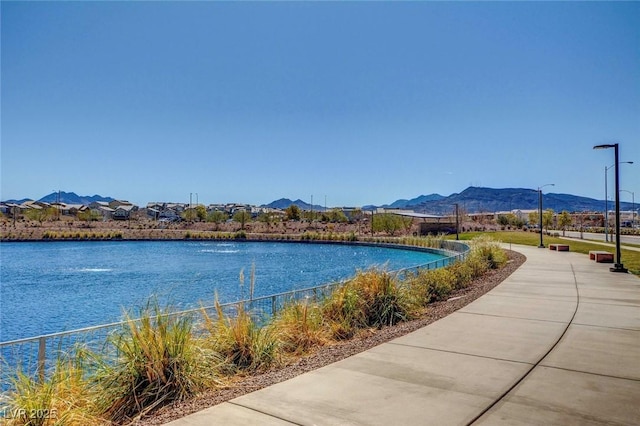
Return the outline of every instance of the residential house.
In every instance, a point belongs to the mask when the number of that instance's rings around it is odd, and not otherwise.
[[[136,207],[131,204],[121,204],[114,209],[113,216],[113,220],[128,220],[131,218],[131,214],[136,211]]]
[[[108,202],[97,201],[93,202],[89,205],[89,207],[93,213],[94,212],[102,216],[103,220],[108,220],[113,218],[114,209],[110,207]]]

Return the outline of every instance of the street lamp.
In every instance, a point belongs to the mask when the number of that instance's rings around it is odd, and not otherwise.
[[[615,166],[615,164],[610,165],[612,166],[606,167],[605,165],[605,241],[608,242],[609,240],[609,235],[608,224],[609,220],[608,213],[608,199],[607,192],[608,186],[607,182],[608,170]],[[622,162],[619,164],[633,164],[633,161],[624,161],[626,162]]]
[[[634,193],[633,191],[623,190],[621,188],[620,192],[626,192],[632,195],[632,228],[635,229],[635,206]]]
[[[614,267],[610,268],[610,272],[618,272],[627,273],[628,271],[623,265],[621,259],[620,236],[620,200],[619,177],[619,143],[613,144],[594,145],[593,149],[605,149],[614,148],[615,183],[615,215],[616,237],[616,262]]]
[[[547,186],[555,186],[555,184],[551,183],[550,184],[546,184],[539,187],[538,186],[539,204],[539,223],[540,237],[540,241],[539,248],[543,248],[545,247],[543,243],[543,234],[542,229],[543,225],[542,216],[542,188],[546,187]]]

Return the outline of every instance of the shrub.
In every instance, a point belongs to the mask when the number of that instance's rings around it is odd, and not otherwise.
[[[277,315],[273,322],[273,326],[276,330],[284,351],[298,355],[308,352],[311,348],[324,345],[331,339],[323,317],[322,311],[318,305],[314,303],[310,304],[305,301],[296,301],[285,306]]]
[[[472,249],[471,247],[470,257],[478,257],[486,261],[489,269],[497,269],[505,265],[508,259],[504,250],[502,250],[497,242],[487,237],[482,236],[472,240]]]
[[[353,287],[344,286],[335,290],[330,297],[326,299],[322,306],[322,310],[323,314],[328,321],[332,337],[342,341],[350,338],[354,335],[358,325],[363,323],[362,314],[358,307],[358,294]]]
[[[349,337],[357,328],[374,327],[380,328],[386,325],[392,325],[410,318],[415,311],[415,307],[410,296],[405,288],[400,286],[396,279],[387,271],[371,269],[367,271],[358,273],[356,277],[334,292],[324,305],[323,310],[328,318],[333,322],[332,327],[335,338],[342,338]]]
[[[445,299],[456,286],[456,276],[449,268],[439,268],[439,269],[420,271],[415,277],[410,280],[410,284],[416,299],[421,300],[423,305],[436,301]]]
[[[459,289],[467,287],[470,284],[474,277],[474,270],[472,266],[467,262],[461,261],[450,264],[447,268],[451,271],[455,278],[454,283],[454,289]]]
[[[233,317],[225,315],[217,299],[215,303],[217,319],[212,319],[203,308],[202,313],[205,319],[205,326],[209,333],[207,340],[211,348],[225,359],[225,371],[230,374],[240,371],[254,371],[266,369],[276,363],[278,357],[279,343],[272,328],[267,326],[263,327],[256,323],[251,316],[244,308],[244,303],[237,304],[237,314]]]
[[[6,414],[11,413],[16,413],[4,419],[6,426],[21,425],[37,426],[60,425],[78,426],[87,424],[100,425],[108,422],[95,415],[96,409],[93,401],[94,391],[89,381],[84,378],[84,369],[80,359],[61,358],[56,361],[54,370],[50,377],[43,380],[27,375],[18,369],[11,383],[11,389],[3,395],[0,411]]]
[[[220,383],[217,373],[221,361],[212,351],[204,349],[194,337],[193,332],[194,319],[190,316],[182,315],[178,317],[170,315],[170,308],[161,309],[156,301],[150,301],[140,311],[140,320],[133,320],[127,314],[127,321],[118,332],[108,338],[119,354],[113,363],[103,360],[99,364],[96,380],[101,389],[99,404],[105,415],[116,422],[124,422],[149,412],[164,404],[184,399],[206,388]]]

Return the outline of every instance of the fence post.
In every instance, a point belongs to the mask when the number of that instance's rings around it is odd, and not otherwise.
[[[271,298],[272,308],[272,316],[275,316],[276,314],[276,296],[272,296]]]
[[[40,382],[43,383],[45,379],[45,370],[46,348],[46,337],[43,336],[39,338],[38,354],[37,367],[37,372]]]

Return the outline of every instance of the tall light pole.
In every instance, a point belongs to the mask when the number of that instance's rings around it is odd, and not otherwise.
[[[632,195],[632,229],[635,229],[635,206],[634,193],[633,191],[623,190],[621,188],[620,192],[626,192]]]
[[[540,237],[540,241],[539,248],[543,248],[545,247],[543,243],[543,234],[542,230],[543,226],[542,213],[542,188],[546,187],[547,186],[555,186],[555,184],[551,183],[550,184],[546,184],[539,187],[538,186],[539,204],[539,221]]]
[[[609,240],[609,234],[608,225],[609,221],[608,210],[608,197],[607,193],[608,187],[607,178],[608,174],[608,170],[615,166],[615,164],[610,165],[612,166],[606,167],[605,165],[605,222],[605,241],[608,242]],[[633,164],[633,161],[624,161],[626,162],[622,162],[619,164]]]
[[[626,273],[629,271],[622,265],[620,242],[620,202],[619,173],[619,146],[618,142],[613,144],[594,145],[593,149],[603,149],[614,148],[615,184],[615,216],[616,238],[616,262],[614,267],[610,268],[610,272],[617,272]]]

